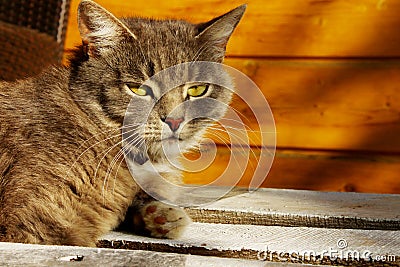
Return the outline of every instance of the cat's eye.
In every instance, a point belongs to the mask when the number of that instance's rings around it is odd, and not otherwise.
[[[148,94],[146,90],[142,88],[138,88],[134,87],[132,88],[130,88],[132,92],[136,94],[137,95],[142,96],[146,96]]]
[[[208,89],[209,86],[205,84],[201,84],[203,85],[196,85],[189,87],[187,91],[187,95],[193,97],[199,97],[203,96],[207,93]]]
[[[129,89],[130,90],[135,94],[139,96],[145,96],[149,95],[149,96],[153,97],[153,93],[152,89],[148,86],[144,85],[130,84],[126,84],[126,85]]]

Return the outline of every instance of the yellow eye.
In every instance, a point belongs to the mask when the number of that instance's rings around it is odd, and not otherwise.
[[[127,87],[134,93],[139,96],[146,96],[148,95],[153,96],[153,93],[151,88],[145,85],[133,85],[127,84]]]
[[[132,92],[136,94],[137,95],[142,96],[146,96],[147,94],[146,90],[142,89],[144,88],[140,88],[132,87],[134,88],[130,88]]]
[[[187,91],[187,95],[194,97],[198,97],[202,96],[206,94],[208,89],[208,85],[197,85],[189,87]]]

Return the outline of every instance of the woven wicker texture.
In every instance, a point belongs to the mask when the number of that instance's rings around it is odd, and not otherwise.
[[[0,49],[0,80],[12,81],[18,79],[36,75],[48,65],[53,64],[60,63],[62,57],[70,0],[0,0],[0,41],[2,45],[2,49]]]
[[[6,22],[13,24],[38,30],[38,31],[49,34],[51,36],[60,43],[62,44],[65,36],[67,17],[70,0],[0,0],[0,20]]]
[[[43,69],[49,65],[58,63],[59,45],[55,42],[53,38],[46,34],[38,32],[34,30],[6,23],[0,22],[0,42],[3,46],[0,50],[0,80],[4,80],[11,81],[39,74]]]

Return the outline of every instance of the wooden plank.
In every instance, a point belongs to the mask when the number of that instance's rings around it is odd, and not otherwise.
[[[298,190],[260,189],[254,192],[241,194],[237,191],[235,196],[225,198],[198,208],[189,208],[188,212],[194,221],[210,223],[265,225],[296,227],[310,227],[329,228],[400,230],[400,195],[380,194],[367,194],[332,192],[318,192]],[[221,188],[209,188],[213,191],[224,190]]]
[[[389,266],[398,266],[400,257],[398,248],[400,244],[400,231],[372,231],[345,229],[328,229],[296,227],[263,226],[247,225],[239,225],[196,223],[192,223],[182,237],[177,240],[166,240],[150,238],[115,232],[109,233],[99,241],[98,246],[102,247],[124,249],[142,249],[158,251],[199,255],[249,259],[264,261],[268,263],[272,261],[330,265],[373,266],[382,266],[383,262]],[[385,262],[376,260],[385,256]],[[314,256],[310,257],[311,252]]]
[[[372,266],[398,266],[400,262],[399,250],[400,242],[400,228],[400,195],[383,195],[344,193],[328,193],[301,191],[265,189],[251,193],[242,193],[244,189],[237,189],[232,195],[205,206],[187,209],[193,220],[200,221],[191,224],[181,238],[174,240],[162,240],[116,232],[109,233],[99,241],[98,246],[112,248],[137,249],[211,256],[251,259],[270,261],[333,265]],[[348,228],[352,227],[368,229],[386,228],[390,230],[335,229],[330,227]],[[216,187],[209,190],[221,190]]]
[[[355,153],[320,153],[300,151],[282,151],[276,157],[270,173],[262,186],[267,187],[317,190],[326,191],[336,191],[368,193],[375,193],[398,194],[400,191],[400,181],[398,175],[400,171],[400,164],[398,156],[387,156],[366,154],[362,155]]]
[[[112,249],[59,246],[48,246],[11,243],[0,243],[0,265],[5,266],[102,266],[152,266],[156,267],[185,266],[233,266],[265,266],[261,261],[254,261],[239,259],[233,259],[188,255],[184,255],[136,250],[135,251]],[[272,266],[280,267],[289,266],[283,263],[274,263]]]
[[[277,132],[277,147],[342,150],[374,151],[379,152],[400,152],[400,95],[397,88],[400,83],[400,61],[384,61],[380,60],[368,61],[344,60],[274,60],[248,59],[227,59],[226,63],[247,74],[259,87],[270,104],[275,120]],[[260,145],[258,132],[259,128],[250,110],[243,102],[237,100],[231,105],[242,114],[243,122],[255,132],[250,137],[251,144]],[[260,110],[261,106],[256,105],[252,107],[255,111]],[[217,133],[222,139],[221,132]]]
[[[278,149],[270,171],[262,184],[262,187],[311,190],[326,191],[337,191],[354,192],[395,194],[400,192],[400,181],[399,177],[400,169],[400,156],[390,155],[386,155],[363,154],[354,152],[350,153],[330,151],[324,152],[320,151],[298,150],[286,150]],[[185,172],[185,182],[192,184],[208,184],[215,181],[225,170],[231,157],[235,158],[235,156],[244,152],[239,149],[229,149],[225,147],[219,147],[215,159],[209,167],[200,172]],[[251,158],[248,161],[246,170],[237,185],[245,187],[249,185],[254,173],[255,167],[260,157],[260,151],[256,148],[252,148]],[[218,184],[227,186],[236,184],[234,180]],[[191,166],[186,166],[189,170]]]
[[[389,220],[394,217],[399,223],[399,195],[366,195],[345,193],[325,193],[283,190],[263,190],[249,194],[239,189],[228,197],[200,209],[213,211],[220,219],[219,223],[192,223],[181,237],[175,240],[167,240],[144,237],[118,232],[111,232],[101,238],[98,243],[99,249],[61,246],[45,246],[9,243],[0,243],[0,264],[14,266],[56,266],[65,266],[76,260],[75,264],[86,266],[210,266],[265,266],[265,262],[273,264],[267,266],[293,266],[289,263],[302,264],[309,264],[365,266],[400,266],[400,231],[320,228],[310,227],[294,227],[236,224],[247,222],[225,212],[233,211],[244,212],[240,216],[257,219],[257,215],[274,212],[283,218],[287,212],[291,214],[303,214],[320,216],[322,220],[332,217],[358,217],[362,221],[366,219]],[[211,216],[202,218],[210,220]],[[285,217],[289,221],[293,218]]]
[[[400,116],[400,96],[398,92],[400,81],[400,61],[368,60],[363,61],[355,60],[272,60],[250,59],[229,59],[225,62],[248,75],[258,86],[265,96],[271,107],[275,120],[277,132],[277,146],[284,147],[318,149],[336,149],[393,152],[400,152]],[[232,104],[244,117],[243,122],[256,132],[258,128],[249,108],[239,101]],[[263,107],[255,105],[250,107],[257,112]],[[257,140],[255,136],[252,143],[257,145]]]
[[[380,1],[368,0],[362,2],[341,0],[317,1],[313,0],[279,1],[247,0],[248,8],[242,21],[239,25],[228,47],[228,54],[239,56],[308,57],[385,57],[400,56],[400,35],[398,30],[400,26],[400,20],[398,15],[400,11],[400,2],[393,0]],[[174,18],[187,19],[193,22],[202,22],[224,13],[243,3],[243,0],[235,0],[227,2],[219,0],[204,0],[200,2],[193,0],[180,1],[174,0],[162,2],[155,0],[148,0],[145,5],[140,1],[97,0],[97,2],[118,16],[136,15],[160,18]],[[76,11],[79,0],[72,0],[70,16],[67,33],[66,47],[70,48],[80,42],[76,22]]]
[[[285,147],[317,149],[334,149],[400,152],[400,125],[399,121],[400,99],[397,86],[400,82],[400,60],[368,60],[280,60],[227,58],[226,63],[245,73],[260,87],[270,104],[275,117],[278,135],[278,146]],[[176,2],[168,3],[169,8],[163,8],[162,4],[154,2],[157,8],[150,1],[146,7],[139,5],[150,12],[170,12],[170,10],[190,10],[191,2]],[[125,2],[99,1],[99,3],[124,14],[136,11],[137,3],[133,1]],[[255,1],[255,5],[261,7],[258,12],[269,13],[268,5],[274,5],[271,9],[277,12],[285,7],[289,13],[300,9],[290,9],[291,4],[276,1],[262,2]],[[75,16],[78,1],[73,1],[71,7],[72,11],[68,33],[78,33]],[[346,8],[355,8],[352,3],[337,0],[330,3],[332,9],[345,13]],[[385,12],[393,12],[400,7],[400,2],[387,2]],[[245,115],[249,115],[249,109],[239,101],[235,107]],[[225,7],[220,3],[215,3],[211,1],[203,4],[212,6],[212,12]],[[309,1],[293,1],[298,5],[309,4]],[[360,18],[356,16],[346,20],[346,24]],[[385,38],[380,35],[377,41],[389,43]],[[257,131],[254,121],[250,121],[249,126]],[[386,19],[391,18],[380,13],[379,19]],[[370,47],[382,49],[383,45],[376,44]],[[284,47],[293,42],[280,41]],[[334,48],[345,47],[345,43],[342,42]],[[361,40],[353,31],[351,37]],[[367,7],[373,3],[368,1],[362,4]],[[251,43],[250,38],[247,34],[246,43]],[[193,16],[200,14],[204,16],[204,12],[196,12]],[[391,27],[378,28],[385,31]],[[266,27],[256,27],[257,30],[262,30]],[[70,37],[79,43],[79,38]],[[359,29],[370,29],[370,27],[360,27]],[[395,45],[400,49],[400,41]],[[73,44],[67,44],[67,48],[71,48]],[[371,23],[367,18],[363,18],[366,22]],[[255,51],[264,51],[260,47]],[[242,53],[240,55],[256,55]],[[314,36],[319,36],[312,30]],[[254,137],[252,143],[257,143]],[[344,30],[352,27],[346,26]],[[400,34],[394,35],[400,38]]]

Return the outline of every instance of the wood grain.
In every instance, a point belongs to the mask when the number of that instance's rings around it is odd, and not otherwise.
[[[262,92],[271,107],[276,126],[277,146],[284,147],[314,149],[351,150],[385,152],[400,152],[400,97],[398,93],[400,82],[400,61],[385,61],[381,60],[367,61],[343,60],[284,60],[238,59],[228,58],[225,63],[236,68],[251,78]],[[258,132],[260,128],[252,115],[251,108],[255,111],[262,110],[262,103],[253,98],[255,105],[250,108],[236,97],[232,105],[242,116],[243,122],[256,132],[250,136],[251,145],[260,145]],[[218,136],[224,138],[219,132]]]
[[[0,243],[0,265],[15,266],[69,266],[73,264],[81,266],[242,266],[292,266],[287,263],[307,264],[320,264],[332,266],[400,266],[400,256],[398,248],[400,244],[400,231],[347,229],[319,228],[324,222],[328,225],[333,217],[345,224],[352,218],[354,223],[347,226],[361,226],[375,222],[385,223],[389,226],[400,222],[399,213],[393,212],[399,208],[400,196],[345,193],[323,193],[317,192],[267,189],[249,194],[238,189],[233,195],[206,206],[189,210],[195,220],[201,219],[205,223],[193,222],[179,239],[169,240],[139,236],[118,232],[111,232],[100,238],[97,244],[99,248],[91,248],[60,246],[48,246],[8,243]],[[281,223],[291,227],[263,225],[266,221],[256,219],[273,213],[279,218]],[[296,227],[295,215],[309,221],[311,227]],[[253,217],[259,225],[241,224]],[[202,210],[213,212],[214,216],[210,213],[195,213]],[[242,217],[230,217],[234,211]],[[208,223],[212,221],[219,223]]]
[[[278,153],[270,173],[263,186],[278,188],[313,189],[313,190],[400,193],[398,174],[400,170],[398,158],[400,151],[400,100],[399,90],[400,80],[400,2],[393,0],[352,2],[344,0],[318,1],[311,0],[279,1],[249,0],[246,14],[234,33],[227,49],[228,55],[226,63],[248,75],[258,86],[270,105],[276,122],[277,145],[282,153]],[[241,4],[240,0],[228,2],[217,0],[205,0],[200,3],[193,0],[182,1],[176,0],[165,2],[150,0],[144,4],[138,1],[97,0],[97,2],[118,16],[137,15],[161,18],[183,18],[195,22],[205,21]],[[186,173],[186,181],[190,183],[206,183],[216,179],[226,165],[229,152],[220,150],[214,164],[199,176]],[[260,146],[258,131],[263,130],[264,125],[258,126],[248,106],[236,99],[233,105],[253,132],[249,132],[250,144],[255,147]],[[80,41],[76,20],[76,10],[80,0],[72,0],[66,47],[67,51]],[[251,178],[252,169],[249,165],[239,185],[247,186]],[[219,138],[230,143],[219,131]],[[256,155],[251,158],[253,166],[257,160]],[[323,155],[318,151],[334,151]],[[257,104],[251,107],[256,110],[260,108]],[[339,151],[354,151],[348,154]],[[219,144],[224,143],[216,138]]]
[[[400,168],[400,157],[391,155],[362,154],[353,152],[349,153],[329,151],[289,150],[278,150],[270,170],[261,187],[313,190],[325,191],[363,192],[366,193],[388,193],[395,194],[400,192],[400,182],[399,178]],[[185,172],[185,182],[192,184],[208,184],[215,181],[225,170],[232,155],[234,157],[236,153],[244,153],[237,150],[232,150],[225,147],[218,147],[218,151],[215,159],[209,167],[200,172]],[[232,176],[232,180],[220,182],[220,185],[230,186],[235,184],[245,187],[249,185],[254,173],[255,165],[259,159],[259,150],[254,147],[243,175],[239,175],[240,180],[236,184],[236,177]],[[240,162],[245,166],[246,162]],[[190,171],[190,165],[186,166]]]
[[[241,266],[260,267],[265,265],[260,261],[252,261],[240,259],[232,259],[191,255],[185,255],[147,251],[137,250],[126,250],[61,246],[48,246],[11,243],[0,243],[0,265],[5,266],[102,266],[143,266],[166,267],[174,266],[178,267],[183,266],[193,267],[202,266],[223,266],[232,267]],[[287,265],[283,263],[275,263],[271,266],[282,267]]]
[[[359,1],[333,0],[324,1],[306,0],[285,1],[275,0],[270,1],[256,0],[247,0],[248,7],[245,15],[234,34],[228,48],[228,55],[244,56],[305,57],[400,57],[400,2],[395,0],[377,1],[373,0]],[[141,1],[123,1],[97,0],[97,2],[118,16],[126,16],[135,15],[160,18],[175,18],[186,19],[192,22],[203,22],[220,15],[245,2],[241,0],[226,1],[216,0],[204,0],[200,2],[193,0],[176,0],[166,1],[148,0],[145,4]],[[72,0],[70,17],[67,34],[66,47],[69,48],[80,42],[76,24],[76,10],[79,0]]]
[[[322,149],[358,150],[396,152],[400,152],[400,97],[399,93],[400,77],[400,61],[396,60],[389,61],[381,60],[277,60],[255,59],[227,59],[226,63],[248,75],[257,85],[263,93],[271,108],[275,119],[277,134],[277,145],[281,147],[288,147]],[[241,101],[233,102],[234,107],[247,117],[242,121],[253,129],[257,129],[256,121],[251,117],[251,109]],[[262,102],[254,100],[255,105],[251,107],[254,111],[260,110]],[[253,138],[253,143],[257,143],[257,139]]]
[[[254,57],[256,52],[243,52],[238,53],[242,58],[227,58],[226,63],[248,75],[259,87],[271,106],[276,122],[278,137],[278,146],[283,147],[318,149],[334,149],[380,151],[400,152],[400,97],[398,92],[400,81],[400,60],[276,60],[243,58],[247,55]],[[120,14],[135,13],[139,7],[152,12],[150,16],[158,16],[162,13],[180,15],[179,10],[184,10],[194,16],[207,16],[203,13],[188,12],[193,3],[189,1],[173,1],[166,6],[149,0],[145,7],[134,2],[97,1],[106,7]],[[294,12],[290,5],[297,4],[297,11],[301,10],[300,6],[309,5],[313,1],[293,1],[289,4],[276,1],[254,1],[254,5],[259,6],[268,5],[264,8],[256,9],[264,16],[269,17],[268,12]],[[355,5],[342,1],[324,1],[312,4],[320,7],[328,4],[329,13],[352,14],[344,12],[348,8],[357,13],[357,5],[371,11],[374,3],[370,1]],[[73,1],[71,7],[71,17],[67,37],[79,44],[79,36],[72,37],[72,33],[78,34],[75,17],[78,1]],[[208,0],[201,5],[214,7],[207,12],[217,12],[228,4]],[[381,12],[394,12],[400,3],[387,1],[381,7]],[[233,106],[245,115],[249,115],[249,108],[239,102]],[[368,22],[366,17],[355,16],[349,23],[359,19]],[[287,46],[288,42],[280,39],[281,46]],[[349,47],[345,42],[341,42],[339,47]],[[381,35],[377,40],[387,43]],[[234,42],[227,50],[229,51],[236,46]],[[257,129],[254,123],[250,121],[250,127]],[[375,18],[390,19],[382,15]],[[262,29],[266,27],[256,27],[251,30]],[[67,48],[73,47],[67,40]],[[251,34],[246,33],[246,39],[250,38]],[[384,47],[376,43],[375,48]],[[306,56],[312,56],[311,49]],[[400,34],[392,34],[400,39]],[[253,143],[257,143],[256,138],[252,138]],[[351,35],[358,40],[357,34]],[[324,46],[318,40],[318,46]],[[305,15],[301,20],[308,20]],[[359,29],[366,30],[366,26]],[[400,41],[397,46],[400,50]]]
[[[386,261],[387,266],[396,266],[400,263],[398,250],[400,237],[399,231],[383,231],[379,230],[371,231],[347,229],[330,229],[248,225],[192,223],[182,237],[176,240],[163,240],[130,235],[118,232],[113,232],[102,237],[98,245],[101,247],[131,249],[141,249],[198,255],[213,256],[259,260],[263,260],[267,263],[272,261],[330,265],[351,266],[382,266],[383,261],[372,261],[379,255],[391,256],[391,261]],[[336,259],[328,254],[321,256],[322,252],[327,250],[345,254],[351,252],[358,251],[360,256],[359,260],[353,258],[336,255]],[[339,240],[344,240],[349,245],[343,249],[338,248]],[[371,252],[371,259],[361,257],[367,252]],[[310,250],[315,253],[315,257],[309,257]]]
[[[98,244],[100,247],[149,250],[226,257],[314,264],[364,266],[381,266],[384,261],[375,261],[380,256],[385,256],[387,266],[396,266],[400,263],[399,259],[400,231],[393,231],[400,229],[400,219],[397,212],[400,207],[400,195],[387,195],[344,193],[330,193],[303,191],[263,189],[252,193],[245,193],[239,188],[231,196],[199,208],[187,208],[187,211],[195,221],[202,221],[191,224],[183,236],[176,240],[163,240],[137,236],[116,232],[112,232],[101,238]],[[336,251],[336,256],[320,255],[324,251]],[[209,188],[209,190],[224,190],[220,188]],[[334,229],[336,228],[359,228],[357,229]],[[359,254],[360,258],[355,260],[354,256]],[[375,229],[374,231],[360,229]],[[376,229],[390,229],[390,231]],[[368,255],[365,259],[361,255]]]
[[[398,211],[400,211],[400,196],[387,194],[367,194],[332,192],[318,192],[298,190],[263,189],[250,193],[244,188],[241,195],[237,189],[234,195],[197,208],[188,208],[187,212],[195,222],[211,223],[284,226],[292,227],[334,228],[341,229],[400,230],[400,219]],[[223,188],[209,187],[210,193],[223,192]]]

